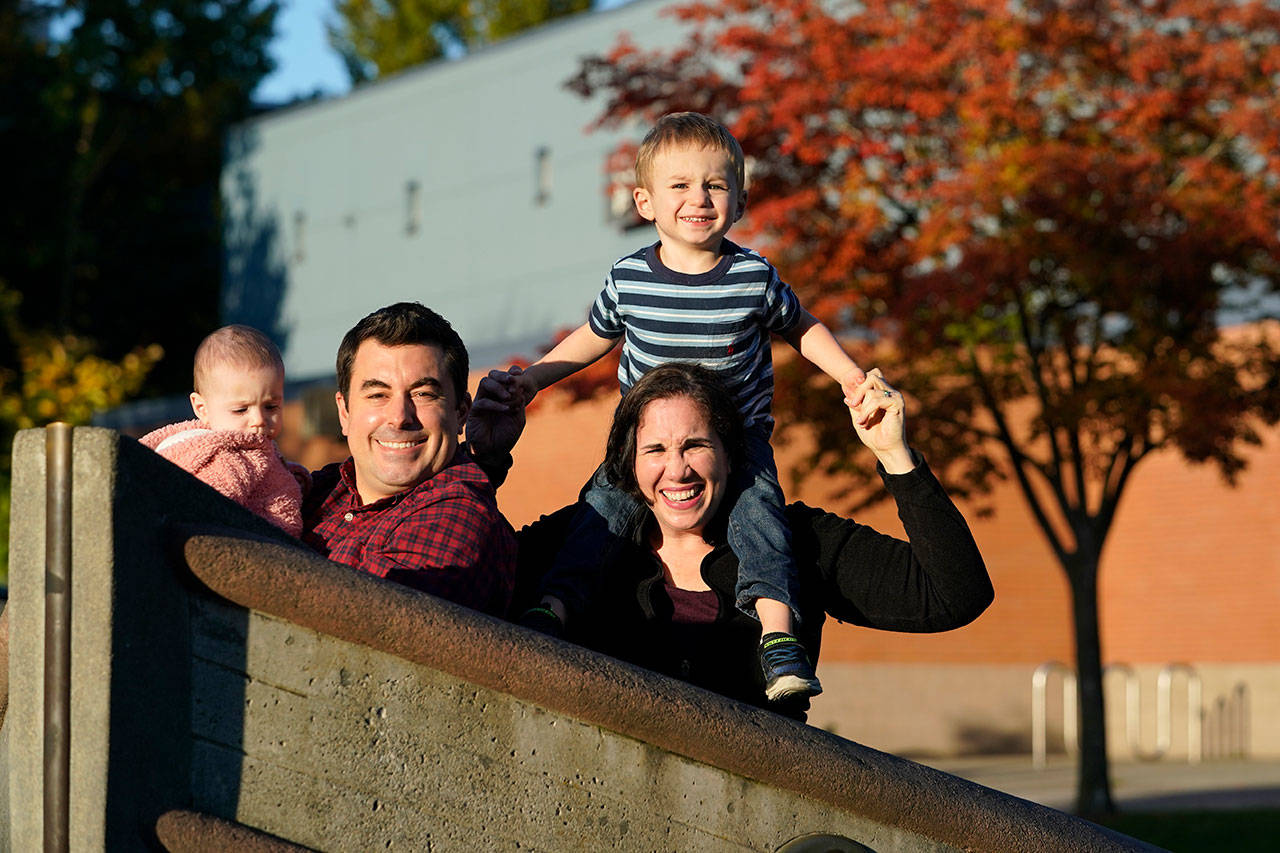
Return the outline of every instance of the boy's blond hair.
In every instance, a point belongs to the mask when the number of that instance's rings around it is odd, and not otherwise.
[[[194,359],[193,382],[195,392],[203,394],[211,372],[219,364],[230,364],[246,368],[272,368],[283,373],[284,369],[282,358],[275,344],[261,331],[245,325],[235,324],[219,328],[205,338],[198,347]]]
[[[635,169],[636,186],[650,189],[653,161],[659,151],[672,146],[687,146],[722,151],[732,159],[738,191],[745,191],[745,158],[740,145],[733,135],[720,123],[702,114],[694,112],[679,112],[662,116],[644,138],[637,153]]]

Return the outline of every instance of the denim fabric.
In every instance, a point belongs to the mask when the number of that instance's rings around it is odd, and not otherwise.
[[[754,602],[757,598],[774,599],[787,604],[798,623],[796,582],[798,574],[791,543],[791,531],[784,514],[785,505],[769,440],[771,426],[756,424],[745,429],[745,465],[731,477],[733,488],[730,497],[733,501],[729,514],[728,543],[739,559],[739,574],[735,592],[735,605],[746,614],[756,617]]]
[[[601,571],[608,563],[620,543],[632,540],[647,511],[645,505],[608,482],[602,464],[594,473],[580,494],[580,505],[570,525],[565,541],[543,583],[542,594],[556,596],[564,605],[570,619],[583,611],[591,597]]]

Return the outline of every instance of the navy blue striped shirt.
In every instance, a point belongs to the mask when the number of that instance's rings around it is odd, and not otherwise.
[[[592,308],[588,322],[595,333],[606,338],[624,337],[618,375],[623,395],[648,369],[670,362],[694,362],[718,372],[735,398],[746,425],[772,422],[770,412],[773,390],[773,374],[770,333],[787,334],[799,321],[803,313],[793,290],[780,279],[775,269],[763,256],[724,240],[721,261],[709,272],[690,276],[671,270],[659,261],[656,243],[615,262]]]

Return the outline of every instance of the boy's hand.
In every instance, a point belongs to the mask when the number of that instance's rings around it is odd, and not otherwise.
[[[509,371],[492,370],[480,383],[468,415],[466,427],[467,439],[475,456],[484,457],[510,452],[518,439],[525,425],[524,405],[518,392],[513,390]],[[512,367],[513,371],[520,371],[519,367]]]
[[[529,406],[540,389],[534,377],[517,365],[512,365],[506,372],[506,380],[510,389],[518,395],[522,406]]]
[[[844,402],[846,406],[852,407],[856,405],[855,400],[860,397],[860,389],[868,375],[855,363],[851,363],[851,367],[839,376],[838,380],[844,397]]]
[[[513,365],[505,371],[496,369],[492,370],[482,379],[477,395],[477,400],[483,399],[512,408],[523,408],[531,402],[538,389],[532,377],[528,376],[520,366]]]

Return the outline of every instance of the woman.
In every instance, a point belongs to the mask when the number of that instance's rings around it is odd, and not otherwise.
[[[782,704],[766,702],[757,652],[761,625],[733,606],[738,561],[724,541],[732,470],[742,451],[742,429],[735,405],[711,371],[692,365],[673,364],[651,370],[618,405],[608,440],[605,470],[611,480],[649,505],[651,515],[635,539],[614,550],[585,617],[570,621],[568,639],[734,698],[803,718],[807,696]],[[901,395],[889,387],[878,370],[873,370],[849,404],[855,433],[876,456],[881,477],[896,503],[910,542],[904,542],[838,516],[794,502],[787,509],[800,580],[798,637],[816,658],[825,616],[864,626],[896,631],[931,632],[961,627],[976,618],[994,598],[990,580],[967,525],[923,461],[906,444]],[[522,530],[517,595],[534,588],[559,548],[574,508],[568,507]],[[531,601],[516,601],[516,614]]]

